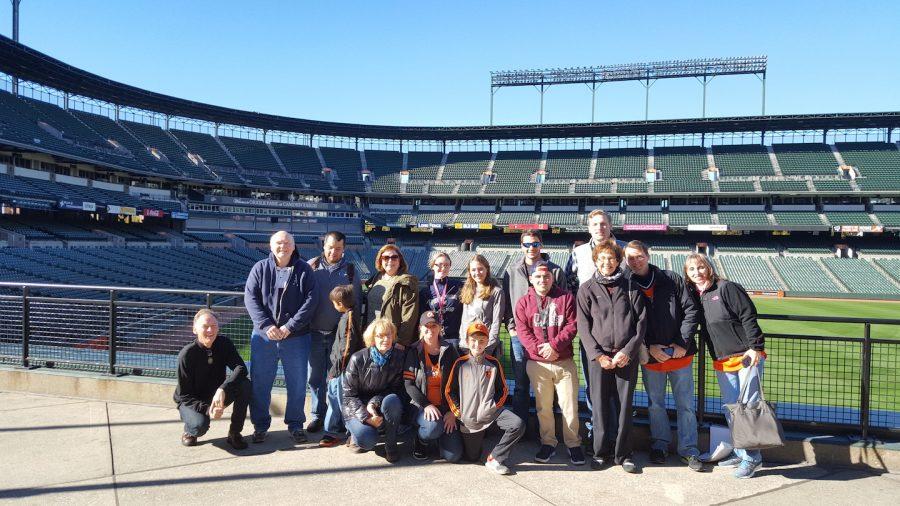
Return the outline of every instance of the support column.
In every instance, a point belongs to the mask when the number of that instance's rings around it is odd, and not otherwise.
[[[591,87],[592,96],[591,119],[591,123],[595,123],[595,103],[596,89],[599,83],[593,82],[590,87]]]
[[[645,81],[641,82],[644,87],[645,85],[645,121],[649,120],[649,94],[650,88],[655,81],[648,78]]]
[[[761,78],[762,92],[762,96],[761,115],[765,116],[766,102],[766,75],[764,71]]]
[[[22,0],[11,0],[12,8],[12,37],[15,42],[19,42],[19,5]],[[12,75],[11,85],[12,89],[12,93],[14,96],[18,94],[18,78]]]
[[[490,121],[489,125],[493,127],[494,121],[494,97],[495,93],[499,90],[499,87],[494,87],[492,84],[490,91]]]
[[[540,97],[540,110],[539,125],[543,125],[544,98],[545,89],[545,86],[542,82],[539,89]]]

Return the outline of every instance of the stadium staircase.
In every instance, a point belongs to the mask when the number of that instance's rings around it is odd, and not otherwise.
[[[211,136],[215,139],[215,141],[223,151],[233,163],[235,167],[239,169],[243,169],[242,165],[238,162],[237,158],[233,155],[219,137],[217,131],[215,135]]]
[[[900,281],[897,279],[900,278],[900,272],[891,275],[879,262],[875,261],[871,261],[867,263],[872,266],[874,270],[881,274],[883,277],[885,279],[896,287],[900,292]]]
[[[788,286],[784,279],[781,276],[777,269],[772,265],[770,257],[766,256],[767,257],[763,257],[765,264],[773,278],[782,286],[783,286],[786,290]]]
[[[289,177],[290,175],[285,166],[283,162],[277,154],[271,143],[266,142],[266,145],[273,158],[284,175]]]
[[[773,149],[771,145],[767,145],[766,147],[775,175],[782,177],[784,176],[777,158]]]
[[[830,268],[823,262],[821,257],[816,257],[814,260],[819,267],[831,280],[834,284],[840,288],[842,292],[850,293],[848,292],[852,291],[844,284],[842,280],[838,278]]]

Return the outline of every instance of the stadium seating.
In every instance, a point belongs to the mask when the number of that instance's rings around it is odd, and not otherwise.
[[[359,192],[364,191],[365,187],[360,176],[362,166],[359,152],[353,149],[326,147],[320,147],[319,150],[325,161],[325,165],[335,171],[338,176],[339,181],[335,182],[337,187],[343,191],[355,191]]]
[[[616,193],[621,194],[646,193],[648,189],[648,184],[643,181],[619,181],[616,186]]]
[[[499,151],[496,155],[493,167],[493,171],[497,182],[505,184],[518,184],[527,183],[533,180],[532,175],[536,173],[540,168],[543,153],[539,151]],[[509,193],[528,193],[530,192],[520,190],[516,192]],[[530,193],[534,193],[533,188]]]
[[[267,144],[261,141],[250,139],[239,138],[224,136],[220,136],[219,139],[225,146],[232,155],[244,169],[260,171],[266,171],[279,174],[283,173]]]
[[[884,226],[893,227],[900,227],[900,212],[878,212],[876,215],[879,220]]]
[[[767,214],[763,212],[735,212],[731,211],[723,212],[721,211],[717,213],[718,215],[719,224],[724,224],[738,226],[742,225],[765,226],[770,225]]]
[[[662,182],[667,183],[673,182],[677,183],[684,182],[688,184],[676,186],[679,188],[687,186],[688,190],[673,190],[677,191],[690,191],[690,186],[695,182],[700,182],[702,173],[708,168],[708,162],[706,149],[702,147],[686,146],[688,147],[659,147],[654,150],[654,168],[662,174]]]
[[[891,276],[892,276],[895,281],[900,282],[900,258],[883,258],[879,259],[874,259],[873,262],[878,265],[886,272]]]
[[[443,153],[437,152],[415,152],[411,151],[407,153],[407,168],[409,171],[411,180],[436,180],[439,172],[441,162],[443,158]]]
[[[390,174],[377,178],[372,185],[372,192],[399,194],[401,189],[401,185],[398,174]]]
[[[388,174],[397,174],[402,170],[403,164],[403,154],[397,151],[365,150],[364,155],[366,159],[366,168],[376,177],[382,176]]]
[[[475,195],[480,193],[482,188],[482,184],[460,184],[457,189],[457,193],[461,195]]]
[[[772,147],[783,175],[813,175],[817,174],[828,175],[836,175],[838,166],[837,160],[828,145],[819,143],[803,143],[799,144],[773,144]]]
[[[793,257],[774,257],[770,260],[787,286],[788,290],[813,293],[820,293],[835,294],[843,292],[827,275],[813,258]]]
[[[535,213],[515,212],[500,212],[498,215],[496,224],[501,225],[507,225],[515,223],[536,223]]]
[[[134,135],[142,144],[150,148],[159,150],[175,168],[185,173],[189,178],[201,180],[213,180],[214,176],[201,164],[196,164],[189,159],[183,149],[163,130],[155,125],[124,121],[120,121],[120,125]]]
[[[712,147],[715,165],[719,169],[720,177],[741,176],[775,176],[774,170],[766,148],[758,145],[719,145]]]
[[[895,144],[875,142],[860,142],[858,143],[839,143],[835,144],[845,162],[850,165],[858,168],[861,178],[856,181],[862,190],[869,191],[900,190],[900,152]]]
[[[854,191],[849,181],[845,180],[814,180],[813,183],[817,191],[846,193]]]
[[[760,186],[763,192],[781,193],[784,192],[810,192],[808,185],[806,180],[760,180]]]
[[[593,182],[589,183],[576,183],[575,188],[575,194],[583,194],[594,195],[607,194],[611,193],[611,184],[607,182]]]
[[[712,214],[708,212],[669,212],[669,226],[684,227],[691,224],[712,224]]]
[[[455,220],[456,223],[478,224],[481,223],[494,223],[496,218],[495,213],[459,212]]]
[[[764,258],[758,256],[744,255],[739,256],[725,255],[717,255],[717,259],[724,271],[724,275],[727,279],[731,279],[739,282],[745,289],[752,290],[782,290],[783,288],[771,274]]]
[[[662,212],[632,212],[630,211],[624,214],[625,225],[638,224],[664,224],[664,218]]]
[[[576,213],[550,212],[542,212],[538,221],[538,223],[544,223],[551,226],[568,225],[581,225],[581,216]]]
[[[654,183],[654,193],[711,193],[713,190],[712,183],[707,179],[702,179],[698,177],[690,179],[686,176],[659,180]]]
[[[491,158],[491,153],[487,152],[452,152],[447,155],[447,160],[442,177],[442,179],[447,181],[458,180],[479,180],[488,167],[488,163]]]
[[[734,180],[727,181],[719,180],[718,187],[720,192],[750,193],[756,192],[753,181],[738,180],[734,181]]]
[[[785,211],[777,211],[772,213],[778,225],[819,226],[824,225],[817,213],[811,211],[807,212]]]
[[[547,153],[547,160],[545,170],[548,179],[588,179],[590,175],[590,165],[592,156],[592,152],[588,150],[549,150]]]
[[[288,144],[273,142],[271,145],[278,157],[289,173],[317,176],[321,176],[322,172],[322,166],[316,153],[314,148],[293,144]]]
[[[456,186],[454,183],[430,183],[428,186],[428,193],[432,195],[448,195],[453,193]],[[478,185],[476,190],[472,193],[477,193],[478,190],[480,190],[480,185]],[[460,193],[464,193],[461,189]]]
[[[569,193],[570,183],[567,181],[545,181],[541,186],[540,190],[540,194],[563,194],[568,195]]]
[[[602,149],[597,152],[596,178],[605,179],[628,178],[643,178],[648,166],[648,151],[642,148],[624,148],[620,149]]]
[[[189,153],[199,155],[208,165],[224,167],[235,167],[235,163],[218,143],[214,137],[208,134],[196,132],[174,129],[169,130],[185,147]]]
[[[832,225],[862,225],[869,226],[873,224],[867,213],[863,212],[844,212],[830,211],[825,213],[826,218],[830,223]]]
[[[900,290],[888,280],[865,260],[853,258],[836,258],[830,257],[822,260],[828,269],[852,292],[866,294],[900,294]]]

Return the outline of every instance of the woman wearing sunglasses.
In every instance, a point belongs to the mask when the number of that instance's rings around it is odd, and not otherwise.
[[[397,345],[404,349],[418,339],[417,325],[419,308],[418,278],[408,273],[408,266],[398,247],[394,244],[387,244],[378,251],[375,258],[376,273],[366,283],[366,322],[370,323],[379,318],[388,318],[397,328]]]

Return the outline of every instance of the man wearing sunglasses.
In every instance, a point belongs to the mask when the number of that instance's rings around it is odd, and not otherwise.
[[[530,382],[526,371],[527,355],[516,331],[516,324],[514,310],[519,300],[528,293],[530,286],[530,278],[536,264],[546,264],[551,272],[556,286],[566,287],[564,270],[551,261],[548,254],[542,252],[542,237],[539,231],[526,231],[521,234],[520,241],[523,255],[521,259],[512,261],[503,276],[502,283],[507,298],[506,315],[505,319],[510,337],[510,356],[514,371],[515,383],[513,398],[513,411],[527,424],[530,405]]]

